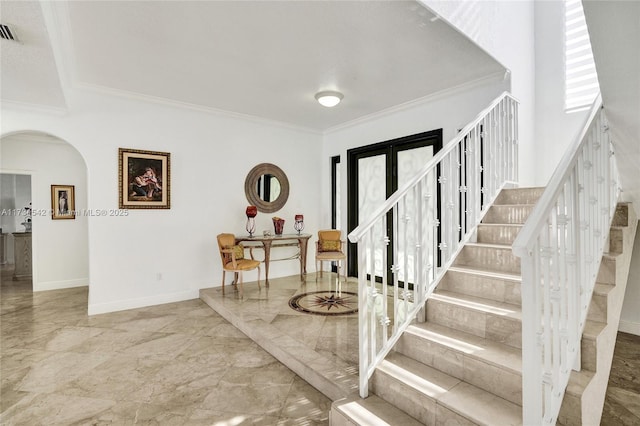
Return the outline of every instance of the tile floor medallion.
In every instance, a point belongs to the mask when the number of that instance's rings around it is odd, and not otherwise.
[[[358,294],[353,292],[316,291],[299,294],[293,297],[289,301],[289,306],[293,309],[299,312],[317,315],[331,316],[338,315],[349,315],[358,313]]]

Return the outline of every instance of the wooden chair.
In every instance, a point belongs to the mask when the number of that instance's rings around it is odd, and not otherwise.
[[[318,262],[319,264],[320,277],[322,277],[323,271],[323,262],[327,261],[331,262],[336,261],[338,265],[338,281],[340,278],[340,267],[344,268],[343,273],[345,283],[347,279],[346,274],[346,255],[344,252],[344,247],[346,247],[346,241],[341,240],[341,230],[322,230],[318,231],[318,239],[316,243],[316,270],[318,270]],[[316,282],[318,277],[316,272]]]
[[[251,259],[244,259],[244,248],[242,244],[236,244],[234,234],[226,233],[222,233],[217,236],[218,243],[222,264],[223,271],[222,282],[222,290],[224,294],[225,275],[227,271],[234,272],[234,283],[239,283],[241,292],[243,283],[242,272],[252,270],[258,268],[258,285],[260,288],[260,261],[254,259],[251,247],[250,252]]]

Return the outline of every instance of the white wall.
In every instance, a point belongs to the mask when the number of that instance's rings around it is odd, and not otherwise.
[[[535,2],[535,98],[536,102],[535,115],[536,120],[535,129],[535,149],[537,153],[536,182],[540,185],[545,185],[552,175],[565,152],[583,126],[589,111],[564,113],[564,1],[560,0]]]
[[[639,307],[640,303],[640,221],[636,234],[632,256],[623,306],[620,319],[619,330],[624,332],[636,334],[640,336],[640,311]]]
[[[86,167],[80,154],[70,145],[61,141],[56,142],[35,133],[10,135],[0,140],[0,150],[1,154],[0,169],[5,170],[21,171],[30,175],[32,192],[31,199],[16,203],[16,209],[25,206],[31,201],[33,210],[33,231],[32,235],[33,255],[33,290],[38,291],[89,285],[88,234],[87,217],[77,216],[75,220],[52,220],[50,215],[51,203],[51,184],[75,185],[76,209],[86,209]],[[27,191],[17,191],[23,194]]]
[[[500,1],[462,0],[420,0],[424,5],[465,34],[498,61],[511,71],[511,93],[520,100],[519,115],[519,130],[520,184],[524,186],[540,184],[537,177],[537,166],[543,159],[534,141],[535,95],[535,82],[534,13],[534,1]]]
[[[318,198],[320,169],[319,162],[302,160],[320,157],[322,140],[320,135],[264,122],[246,120],[234,117],[82,91],[69,91],[69,113],[63,116],[3,108],[2,134],[26,129],[43,131],[57,136],[73,145],[85,159],[88,173],[87,209],[118,209],[118,164],[117,151],[119,147],[171,152],[171,210],[130,210],[128,216],[89,217],[90,314],[130,308],[198,297],[198,289],[220,285],[222,274],[215,235],[221,232],[245,233],[245,208],[248,203],[244,194],[244,180],[250,169],[258,163],[271,162],[283,169],[290,182],[290,197],[284,208],[273,214],[257,214],[257,230],[272,228],[270,216],[277,215],[286,219],[285,231],[292,231],[293,216],[297,213],[305,214],[306,232],[315,233],[319,220],[320,202]],[[272,263],[270,277],[293,275],[299,271],[297,261]],[[248,272],[245,281],[256,279]],[[311,259],[308,270],[313,271]]]
[[[322,159],[323,183],[322,195],[324,207],[321,221],[326,227],[331,224],[330,193],[330,157],[341,155],[340,171],[343,178],[341,184],[341,203],[340,222],[347,225],[347,150],[354,148],[435,129],[443,128],[443,144],[449,142],[461,128],[469,122],[496,97],[506,89],[506,82],[499,78],[485,81],[480,84],[461,87],[436,96],[410,108],[395,110],[368,120],[362,120],[326,133],[324,139],[324,146]]]

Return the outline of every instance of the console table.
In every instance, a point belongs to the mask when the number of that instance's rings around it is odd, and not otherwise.
[[[300,249],[297,254],[283,259],[274,259],[281,260],[300,259],[300,279],[304,282],[306,272],[307,247],[311,234],[283,234],[283,235],[240,237],[236,236],[236,244],[242,242],[245,247],[262,247],[264,251],[265,277],[266,286],[269,284],[269,266],[271,259],[270,252],[272,247],[279,247],[296,246]]]
[[[13,280],[31,279],[32,275],[32,236],[31,232],[15,232],[11,234],[14,236],[14,255],[15,267]]]

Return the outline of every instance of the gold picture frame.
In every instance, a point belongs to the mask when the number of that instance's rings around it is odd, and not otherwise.
[[[170,209],[170,153],[132,149],[119,148],[119,209]]]
[[[69,219],[75,219],[76,215],[75,202],[75,187],[72,185],[51,185],[51,198],[52,220]]]

